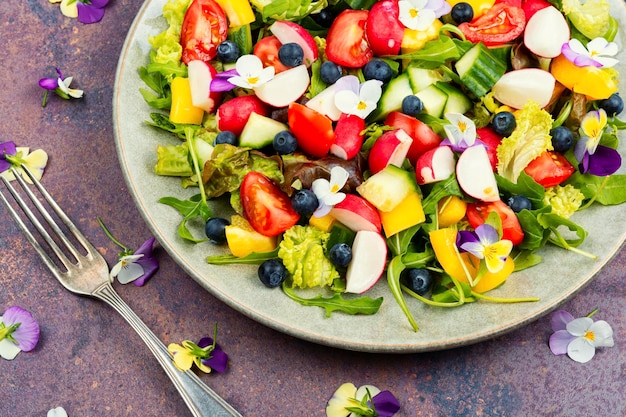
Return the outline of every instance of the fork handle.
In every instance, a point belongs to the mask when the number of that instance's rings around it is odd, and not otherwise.
[[[242,415],[210,388],[200,380],[198,376],[191,371],[182,371],[176,368],[166,347],[114,290],[110,283],[106,282],[92,293],[94,297],[107,303],[113,308],[130,324],[154,355],[176,388],[191,411],[194,417],[242,417]]]

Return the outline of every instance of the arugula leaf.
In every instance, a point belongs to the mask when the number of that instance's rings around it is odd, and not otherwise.
[[[390,57],[388,58],[397,59],[408,59],[413,60],[414,64],[422,68],[436,68],[443,64],[450,59],[458,59],[461,55],[459,48],[450,36],[440,35],[436,40],[432,40],[425,43],[424,47],[414,52]]]
[[[436,213],[438,203],[440,199],[449,196],[457,196],[462,198],[463,194],[456,179],[456,175],[454,173],[445,180],[436,182],[428,192],[423,192],[428,195],[422,200],[422,204],[424,211],[427,215]]]
[[[198,217],[205,223],[211,218],[212,214],[210,209],[205,201],[198,195],[193,196],[188,200],[181,200],[175,197],[164,197],[158,200],[161,203],[169,206],[177,210],[183,217],[177,231],[179,236],[184,239],[195,243],[199,243],[208,240],[208,238],[195,238],[186,225],[189,221]]]
[[[626,202],[626,175],[622,174],[616,174],[606,177],[600,177],[587,174],[581,174],[577,171],[569,178],[568,183],[579,189],[584,194],[586,199],[595,199],[595,201],[603,205],[617,205]]]
[[[333,311],[340,311],[352,315],[360,314],[367,315],[372,315],[377,313],[383,301],[382,297],[374,299],[368,296],[351,299],[344,299],[339,293],[335,293],[332,297],[324,297],[320,295],[313,298],[305,298],[297,295],[294,290],[283,283],[282,288],[283,292],[291,299],[305,306],[316,306],[324,309],[326,313],[326,317],[330,317]]]
[[[243,257],[237,257],[233,255],[222,255],[208,256],[206,259],[207,263],[212,264],[218,265],[231,264],[260,264],[267,260],[274,259],[278,257],[278,247],[275,250],[267,252],[253,252]]]

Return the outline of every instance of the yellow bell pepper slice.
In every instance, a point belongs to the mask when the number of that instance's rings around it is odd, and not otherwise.
[[[570,61],[563,55],[560,55],[551,61],[550,71],[557,81],[570,90],[574,92],[586,95],[588,99],[593,100],[607,99],[614,93],[618,92],[618,72],[612,68],[600,68],[592,66],[579,67]]]
[[[249,24],[255,21],[255,16],[252,8],[248,0],[216,0],[223,10],[227,17],[230,27],[238,27]]]
[[[425,221],[425,215],[422,204],[420,194],[417,192],[412,192],[406,197],[394,208],[390,211],[387,212],[379,211],[382,225],[386,236],[389,237],[401,231],[421,223]]]
[[[444,228],[448,227],[457,223],[465,217],[467,206],[467,202],[456,196],[449,196],[442,199],[438,202],[437,218],[439,227]]]
[[[438,38],[440,29],[444,24],[438,19],[435,19],[431,25],[427,29],[421,30],[417,30],[405,28],[401,44],[401,52],[404,54],[416,51],[424,47],[427,42]]]
[[[174,123],[189,124],[201,124],[204,116],[204,109],[192,105],[191,90],[188,78],[180,77],[176,77],[171,81],[172,102],[170,110],[170,121]]]

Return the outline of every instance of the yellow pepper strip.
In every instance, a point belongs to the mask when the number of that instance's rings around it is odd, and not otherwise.
[[[191,90],[188,78],[176,77],[171,81],[172,102],[170,110],[170,121],[174,123],[187,124],[201,124],[204,116],[204,110],[201,108],[193,106],[191,96]]]
[[[435,19],[431,25],[424,30],[417,30],[406,28],[404,30],[403,38],[401,44],[401,52],[404,54],[416,51],[424,47],[427,42],[438,38],[440,29],[444,24],[439,19]]]
[[[592,66],[579,67],[570,61],[563,55],[560,55],[551,61],[550,71],[557,81],[562,84],[567,88],[574,92],[586,95],[588,99],[594,100],[605,99],[609,97],[614,93],[618,91],[618,72],[612,68],[600,68]]]
[[[219,5],[221,6],[229,21],[229,27],[238,27],[249,24],[255,21],[255,16],[251,6],[248,0],[216,0]]]

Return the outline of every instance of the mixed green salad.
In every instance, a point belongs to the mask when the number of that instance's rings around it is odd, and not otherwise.
[[[256,264],[261,287],[278,288],[295,302],[349,314],[375,314],[384,300],[366,295],[373,285],[387,285],[412,326],[418,328],[404,296],[414,297],[435,308],[460,306],[469,302],[533,302],[538,298],[494,298],[486,293],[504,284],[511,273],[542,263],[541,248],[552,244],[592,260],[597,256],[580,248],[588,234],[571,216],[593,204],[614,205],[626,202],[626,175],[620,174],[619,133],[626,125],[617,118],[624,108],[618,89],[619,28],[606,0],[326,0],[293,2],[286,0],[167,0],[162,11],[168,28],[151,38],[149,63],[140,69],[143,99],[155,110],[147,123],[179,137],[178,145],[157,145],[155,174],[180,178],[181,187],[199,189],[190,200],[164,195],[160,202],[176,209],[182,218],[177,233],[190,243],[227,246],[230,254],[206,257],[209,264]],[[212,200],[227,201],[233,210],[230,214],[212,212]],[[196,231],[197,219],[207,226]]]

